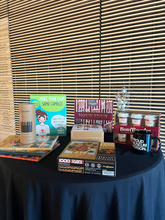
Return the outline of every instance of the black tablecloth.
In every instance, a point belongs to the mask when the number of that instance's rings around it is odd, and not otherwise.
[[[70,136],[68,132],[68,137],[60,137],[61,146],[38,163],[18,160],[1,158],[0,161],[0,220],[89,220],[165,220],[165,169],[163,156],[161,151],[147,155],[140,155],[133,153],[131,147],[117,144],[116,143],[117,166],[117,177],[111,177],[92,175],[87,175],[67,173],[61,173],[57,171],[57,157],[69,141]],[[112,141],[112,135],[105,135],[105,141]]]

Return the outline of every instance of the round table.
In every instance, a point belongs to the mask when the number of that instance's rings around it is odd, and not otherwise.
[[[57,171],[57,157],[71,139],[69,134],[65,137],[60,137],[61,146],[39,162],[33,162],[11,159],[0,158],[0,220],[64,220],[152,220],[165,220],[165,172],[164,159],[161,151],[147,155],[139,155],[132,152],[132,148],[128,146],[116,144],[117,169],[116,173],[116,177],[112,177],[92,175],[87,175],[71,173],[63,173]],[[113,136],[106,135],[104,141],[110,141]]]

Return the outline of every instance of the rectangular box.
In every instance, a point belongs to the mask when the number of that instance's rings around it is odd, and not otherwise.
[[[104,132],[112,132],[113,124],[113,100],[107,100],[93,99],[95,100],[89,99],[76,99],[75,102],[75,112],[74,117],[75,115],[74,122],[76,124],[89,124],[102,125]]]
[[[31,144],[24,144],[20,143],[20,136],[18,135],[11,135],[7,137],[7,138],[0,142],[0,157],[6,158],[10,158],[14,159],[32,161],[37,162],[44,158],[45,157],[50,153],[57,147],[59,146],[58,140],[58,136],[46,136],[48,135],[42,136],[40,135],[36,137],[36,142]]]
[[[71,141],[91,141],[104,142],[104,134],[103,129],[101,125],[97,125],[81,124],[77,124],[75,125],[74,125],[71,131]]]
[[[36,134],[39,135],[54,135],[65,136],[66,134],[66,95],[64,94],[31,94],[30,97],[30,101],[31,103],[35,103],[36,123]]]
[[[149,130],[152,132],[153,136],[155,136],[159,137],[160,133],[160,119],[161,115],[160,113],[139,111],[122,111],[116,110],[118,111],[115,111],[114,119],[114,123],[113,140],[115,143],[119,143],[128,145],[132,146],[133,144],[133,133],[136,129],[140,129],[145,130],[143,129]],[[153,148],[156,149],[158,148],[158,144],[156,140],[153,144]]]
[[[20,141],[20,136],[18,135],[11,135],[9,136],[0,142],[0,152],[8,152],[12,153],[18,152],[22,152],[26,153],[31,152],[48,151],[52,150],[52,149],[57,141],[59,137],[60,136],[37,136],[36,138],[36,142],[29,144],[22,144]]]
[[[71,141],[59,156],[58,159],[58,171],[65,172],[77,173],[86,174],[92,174],[115,177],[116,175],[116,160],[115,143],[106,142],[102,143],[96,142],[87,142],[75,141]]]

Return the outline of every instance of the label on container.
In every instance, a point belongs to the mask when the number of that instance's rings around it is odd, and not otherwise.
[[[155,120],[145,120],[145,125],[148,127],[154,127]]]
[[[138,126],[139,125],[140,127],[141,123],[141,119],[132,119],[132,124]]]
[[[127,118],[119,118],[119,124],[122,125],[127,125]]]

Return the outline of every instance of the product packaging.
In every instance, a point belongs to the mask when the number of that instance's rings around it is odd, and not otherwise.
[[[64,94],[31,94],[30,97],[30,102],[35,104],[36,125],[36,134],[39,135],[54,135],[65,136],[67,132],[66,124],[67,126],[66,117],[66,95]]]
[[[35,112],[35,105],[30,103],[22,103],[20,104],[19,105],[19,112],[20,130],[20,142],[23,144],[27,144],[34,143],[36,140],[36,129]]]
[[[114,123],[113,140],[115,143],[119,143],[128,145],[132,146],[133,144],[133,133],[136,129],[147,130],[151,131],[153,136],[159,137],[160,133],[160,119],[161,115],[160,113],[139,111],[122,111],[116,110],[114,116]],[[152,146],[154,149],[158,149],[159,145],[160,144],[156,141],[154,142],[153,142]]]
[[[100,125],[103,127],[103,131],[106,132],[112,132],[113,124],[113,100],[99,99],[76,99],[75,102],[74,120],[74,124],[83,124]]]
[[[71,141],[59,156],[58,159],[58,171],[85,174],[92,174],[115,177],[116,175],[116,160],[115,143],[109,142],[100,143],[98,142],[87,142],[75,141]]]

